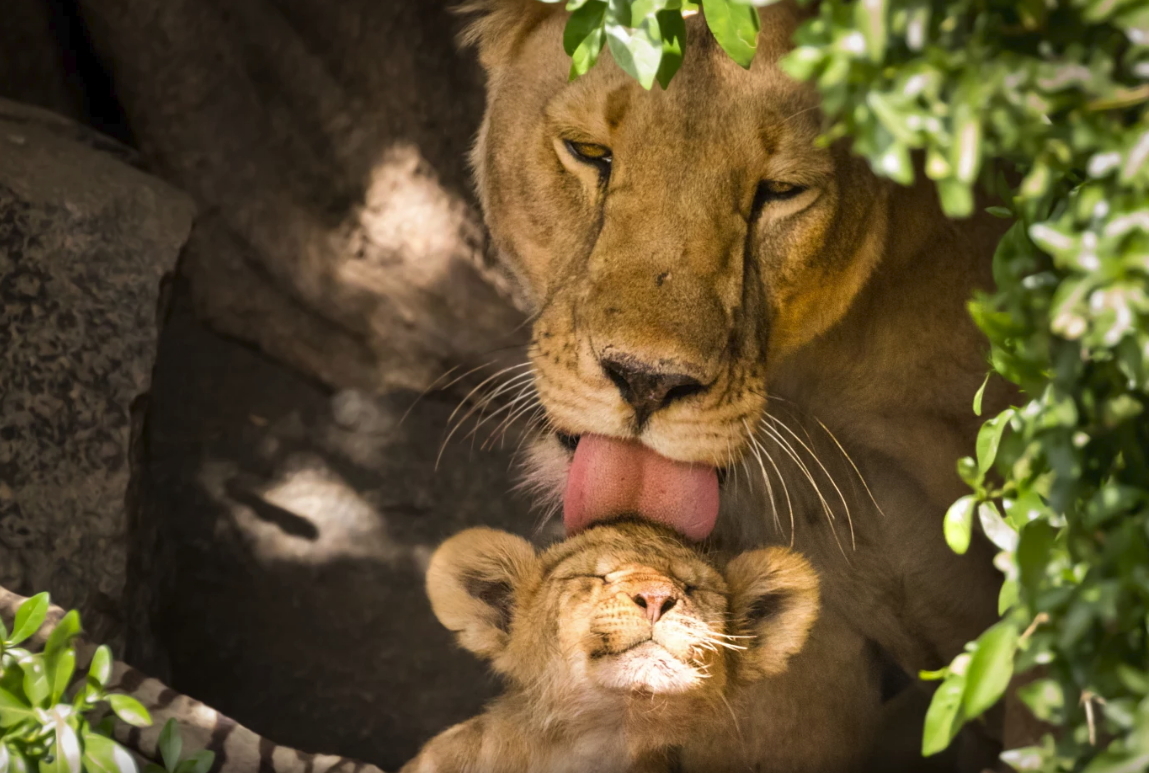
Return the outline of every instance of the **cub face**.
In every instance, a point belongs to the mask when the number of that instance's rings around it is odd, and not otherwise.
[[[624,520],[599,524],[539,554],[523,538],[486,528],[468,529],[444,543],[432,558],[426,584],[435,614],[466,648],[486,659],[517,688],[539,689],[557,696],[608,697],[623,694],[720,694],[731,680],[748,681],[783,671],[789,657],[802,648],[819,608],[817,575],[805,560],[789,550],[774,548],[743,553],[718,572],[696,548],[668,529],[646,522]]]

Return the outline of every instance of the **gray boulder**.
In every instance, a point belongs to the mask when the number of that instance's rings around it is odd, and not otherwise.
[[[195,208],[189,198],[133,166],[133,153],[112,141],[51,113],[0,99],[0,584],[22,594],[48,589],[60,606],[79,608],[95,638],[115,638],[126,560],[124,497],[129,478],[128,453],[131,401],[148,388],[156,341],[155,310],[162,276],[173,267],[190,230]]]

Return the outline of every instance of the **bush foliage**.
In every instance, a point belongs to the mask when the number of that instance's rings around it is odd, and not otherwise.
[[[942,526],[952,548],[963,553],[977,524],[1000,551],[995,563],[1005,576],[999,607],[1003,618],[939,673],[923,675],[942,680],[927,717],[922,749],[929,754],[945,748],[960,728],[999,700],[1013,675],[1042,665],[1041,677],[1021,690],[1021,697],[1037,717],[1060,729],[1032,748],[1008,750],[1002,757],[1018,771],[1113,773],[1149,770],[1149,417],[1149,27],[1147,0],[822,0],[782,65],[795,78],[814,83],[823,96],[826,141],[848,137],[877,173],[906,184],[914,179],[913,152],[920,153],[947,213],[958,218],[972,213],[975,185],[997,195],[1003,203],[991,212],[1015,221],[994,255],[995,292],[972,299],[969,309],[993,346],[987,368],[1021,387],[1021,404],[986,420],[970,458],[960,460],[958,471],[973,491],[951,507]],[[591,67],[603,48],[646,88],[668,87],[687,46],[683,14],[699,7],[683,0],[570,0],[565,44],[575,77]],[[707,25],[723,49],[745,67],[753,57],[761,0],[701,0]],[[981,413],[979,391],[972,410]]]
[[[81,630],[78,612],[70,611],[55,625],[39,653],[24,646],[42,626],[49,610],[49,594],[42,593],[25,601],[18,610],[10,633],[0,620],[0,773],[139,773],[134,756],[112,739],[113,715],[132,726],[145,727],[153,724],[148,712],[134,697],[107,690],[114,666],[110,649],[103,645],[94,650],[85,676],[76,674],[78,654],[75,641]],[[207,773],[214,760],[214,753],[202,750],[181,761],[181,740],[175,720],[170,720],[161,732],[158,745],[164,765],[146,764],[144,773]],[[103,721],[93,721],[101,713],[105,714]]]

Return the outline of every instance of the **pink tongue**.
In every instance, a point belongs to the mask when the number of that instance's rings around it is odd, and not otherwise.
[[[700,540],[708,536],[715,526],[719,505],[718,477],[715,468],[670,460],[636,442],[588,434],[581,437],[575,452],[564,495],[564,524],[568,534],[576,533],[595,521],[623,514],[635,514],[652,521],[664,523],[692,540]]]

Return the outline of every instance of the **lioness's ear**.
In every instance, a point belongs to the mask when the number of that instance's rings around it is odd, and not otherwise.
[[[463,46],[477,46],[481,65],[489,71],[508,61],[523,37],[540,22],[549,16],[562,10],[563,3],[544,3],[537,0],[467,0],[457,7],[457,12],[470,18],[459,40]]]
[[[524,585],[540,572],[539,563],[533,548],[526,540],[506,532],[485,528],[473,528],[462,532],[447,540],[432,556],[426,579],[427,592],[435,615],[445,627],[455,633],[460,645],[482,657],[493,658],[505,648],[517,595]]]
[[[725,573],[731,596],[730,605],[735,632],[749,638],[742,642],[748,648],[738,655],[738,676],[748,681],[784,672],[788,659],[803,648],[820,608],[818,576],[808,561],[795,552],[782,548],[769,548],[741,554],[729,563]]]

